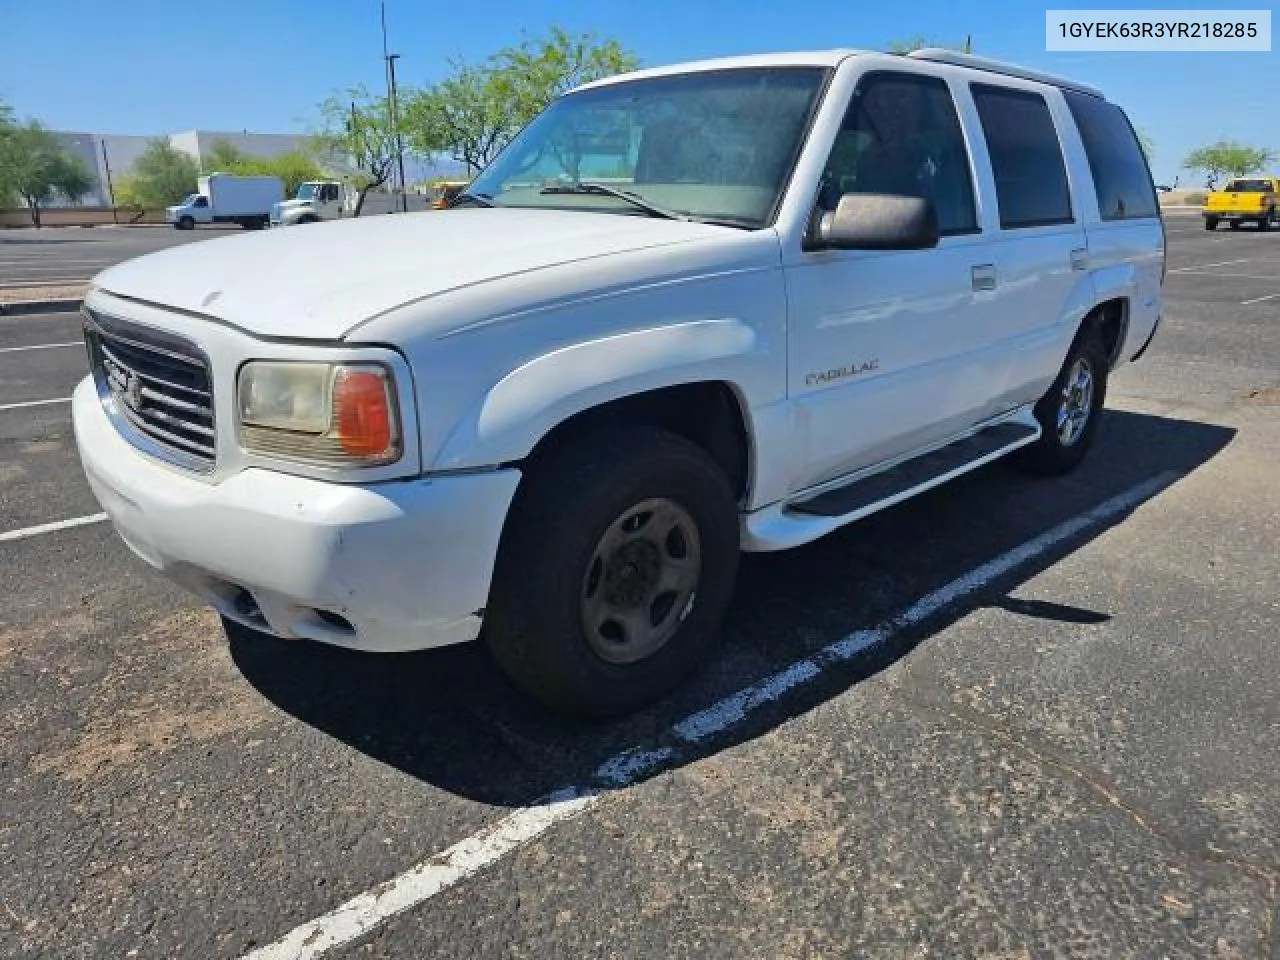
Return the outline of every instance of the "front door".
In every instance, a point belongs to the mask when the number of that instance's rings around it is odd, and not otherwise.
[[[794,485],[801,489],[941,441],[992,414],[989,353],[980,350],[992,263],[979,225],[972,167],[951,90],[941,77],[905,70],[868,72],[857,84],[827,163],[818,206],[832,211],[843,193],[871,193],[922,196],[934,202],[942,237],[937,248],[917,251],[799,251],[785,263],[790,314],[789,389],[807,445]]]

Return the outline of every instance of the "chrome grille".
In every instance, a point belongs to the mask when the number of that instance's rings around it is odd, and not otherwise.
[[[216,436],[212,384],[208,360],[194,344],[169,333],[135,325],[95,312],[87,313],[85,335],[94,375],[105,408],[123,435],[138,449],[197,472],[212,470],[216,457]]]

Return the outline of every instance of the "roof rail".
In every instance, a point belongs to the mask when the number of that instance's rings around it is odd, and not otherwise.
[[[941,48],[926,48],[913,51],[907,56],[916,59],[965,67],[1043,83],[1105,99],[1104,94],[1098,89],[1064,78],[992,60]]]

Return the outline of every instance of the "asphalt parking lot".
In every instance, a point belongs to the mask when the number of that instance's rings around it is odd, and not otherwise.
[[[1105,429],[1084,468],[1066,479],[1035,481],[997,464],[795,552],[747,557],[717,658],[686,690],[640,715],[597,727],[551,719],[512,693],[477,646],[376,658],[230,630],[137,562],[97,514],[76,459],[65,400],[85,368],[75,315],[0,317],[0,877],[0,956],[9,957],[800,957],[1204,957],[1280,959],[1280,484],[1280,233],[1204,232],[1197,218],[1171,216],[1166,320],[1149,354],[1112,378]]]
[[[86,281],[102,269],[119,262],[174,245],[239,233],[241,228],[201,227],[191,231],[179,231],[169,226],[126,226],[104,225],[91,228],[59,228],[11,230],[0,231],[0,288],[76,283]]]

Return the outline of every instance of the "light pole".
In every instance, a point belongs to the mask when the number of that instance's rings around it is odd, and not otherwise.
[[[395,70],[395,61],[401,55],[388,53],[385,8],[385,0],[380,3],[383,53],[387,74],[387,88],[389,120],[393,137],[395,142],[402,212],[407,212],[407,187],[405,181],[403,157],[403,146],[398,124]]]
[[[400,55],[391,53],[388,57],[389,85],[389,104],[391,116],[392,131],[395,139],[402,212],[407,212],[407,187],[404,168],[404,155],[402,137],[398,125],[397,94],[395,74],[395,62]]]

